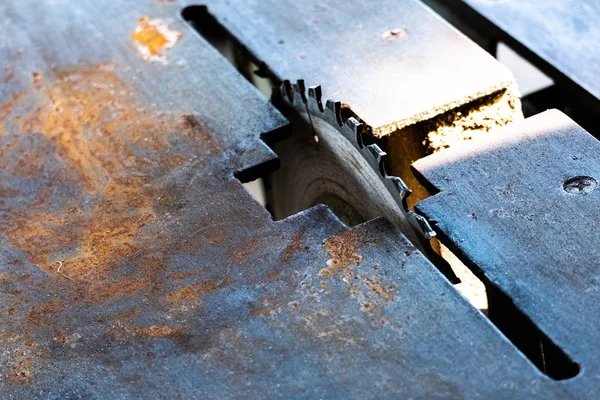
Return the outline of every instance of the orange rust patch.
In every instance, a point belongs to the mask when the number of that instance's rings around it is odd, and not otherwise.
[[[143,58],[150,61],[166,62],[166,50],[173,47],[183,35],[179,32],[169,29],[166,23],[159,19],[150,19],[147,17],[143,17],[138,20],[138,23],[132,35],[132,39]]]
[[[25,96],[25,92],[21,92],[16,94],[11,98],[1,105],[0,106],[0,135],[6,135],[6,128],[5,126],[7,117],[16,110],[22,100]]]
[[[156,326],[152,325],[154,326],[146,327],[127,328],[126,332],[141,336],[145,336],[155,338],[174,338],[179,336],[184,332],[182,327]]]
[[[392,285],[384,287],[377,277],[372,277],[366,279],[366,285],[368,289],[372,292],[377,294],[387,301],[395,301],[395,296],[393,292],[395,289]]]
[[[273,312],[271,310],[265,309],[254,309],[256,310],[252,310],[251,315],[255,317],[258,317],[262,315],[269,315]]]
[[[0,117],[11,118],[14,123],[2,125],[7,136],[0,146],[0,171],[4,171],[0,186],[0,213],[4,222],[0,228],[12,247],[22,250],[30,262],[58,279],[73,281],[68,286],[77,299],[99,303],[130,295],[152,282],[156,273],[162,266],[162,261],[138,256],[149,249],[169,249],[172,243],[152,237],[140,237],[144,228],[158,220],[155,208],[175,203],[172,188],[153,184],[173,168],[189,163],[190,157],[199,158],[220,153],[222,148],[193,115],[166,114],[146,109],[137,102],[133,93],[113,72],[113,66],[96,65],[87,67],[75,66],[39,76],[39,88],[18,94],[0,107]],[[4,200],[19,195],[19,191],[2,186],[7,177],[34,178],[43,182],[34,197],[16,206],[6,207]],[[126,260],[138,266],[146,278],[115,279],[111,277]],[[62,261],[61,272],[50,254],[65,249],[71,249]],[[73,190],[64,187],[76,188],[82,193],[73,199]],[[172,149],[174,140],[185,145]],[[15,116],[17,110],[27,110]]]
[[[274,272],[270,272],[267,276],[267,279],[271,281],[277,281],[279,278],[279,271],[272,271]]]
[[[234,247],[232,250],[227,253],[227,258],[233,261],[239,262],[243,261],[250,255],[255,252],[261,247],[262,243],[259,239],[252,238],[245,241],[242,245],[238,247]]]
[[[223,243],[229,239],[225,230],[218,228],[220,229],[210,229],[203,232],[203,235],[209,243],[213,245],[217,245]]]
[[[26,280],[31,278],[31,274],[18,275],[20,274],[12,273],[0,272],[0,283],[5,283],[15,281],[21,281]]]
[[[259,308],[256,304],[252,302],[248,302],[248,306],[250,310],[250,314],[254,317],[258,317],[264,315],[270,315],[273,311],[269,309],[263,308]],[[261,303],[264,305],[269,305],[273,300],[273,298],[267,297],[262,299]]]
[[[31,384],[33,381],[33,377],[32,372],[35,363],[33,357],[27,356],[20,356],[13,362],[9,364],[7,373],[6,374],[6,379],[9,384],[16,385],[22,385]]]
[[[53,299],[39,306],[32,306],[27,313],[25,321],[26,325],[39,328],[44,327],[52,331],[54,335],[54,341],[57,343],[64,343],[67,341],[67,337],[61,333],[52,319],[52,315],[62,311],[62,305],[59,299]]]
[[[141,314],[141,309],[139,308],[135,308],[128,311],[123,312],[116,315],[115,314],[115,319],[120,320],[127,320],[135,317]]]
[[[189,271],[178,273],[176,273],[169,275],[169,279],[172,280],[181,280],[197,276],[203,273],[203,271],[201,270],[198,270],[194,271]]]
[[[146,279],[138,278],[127,278],[125,279],[112,281],[106,280],[96,282],[92,282],[90,285],[82,284],[77,292],[87,301],[92,303],[99,304],[133,295],[142,288],[148,285],[148,281]]]
[[[346,231],[342,235],[331,237],[325,240],[323,244],[330,256],[330,260],[328,260],[328,267],[320,271],[323,278],[329,278],[338,273],[343,271],[352,264],[361,264],[362,257],[355,251],[357,246],[359,245],[361,234],[358,234],[357,231]]]
[[[168,294],[162,300],[168,304],[180,303],[186,301],[190,302],[194,305],[200,305],[200,296],[212,292],[222,289],[230,285],[232,281],[232,277],[227,277],[217,281],[207,279],[199,281],[189,285],[186,285]]]
[[[39,306],[33,306],[28,312],[26,322],[34,326],[43,326],[48,324],[48,314],[59,313],[62,309],[61,301],[57,299],[53,299]]]
[[[285,249],[283,253],[283,261],[288,262],[297,252],[306,247],[303,243],[303,238],[305,231],[303,227],[295,234],[291,242]]]

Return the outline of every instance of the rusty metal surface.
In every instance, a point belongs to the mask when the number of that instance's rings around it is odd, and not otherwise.
[[[386,135],[396,130],[430,118],[484,96],[506,89],[514,80],[510,72],[492,57],[416,0],[381,0],[375,7],[371,1],[353,1],[350,7],[345,0],[321,1],[274,0],[255,2],[240,0],[206,0],[208,10],[238,39],[281,80],[295,81],[302,79],[309,85],[322,85],[324,98],[333,98],[342,101],[378,136]]]
[[[473,309],[408,241],[382,221],[374,220],[350,231],[322,206],[277,223],[244,189],[233,173],[272,167],[275,156],[259,138],[265,134],[276,135],[286,121],[206,43],[177,19],[181,4],[155,1],[24,1],[0,2],[0,29],[3,84],[0,88],[0,344],[0,393],[2,398],[199,398],[380,397],[457,398],[481,396],[563,398],[571,394],[536,370],[477,310]]]
[[[596,313],[599,301],[598,260],[600,256],[597,225],[600,208],[600,192],[597,188],[597,180],[600,176],[600,143],[561,112],[552,109],[506,129],[500,137],[474,142],[470,145],[430,156],[415,162],[414,167],[422,176],[423,181],[434,187],[437,194],[417,204],[416,209],[431,220],[444,242],[466,263],[474,268],[486,281],[507,295],[511,300],[548,338],[562,349],[582,369],[577,376],[561,383],[568,387],[592,391],[598,388],[599,357]]]

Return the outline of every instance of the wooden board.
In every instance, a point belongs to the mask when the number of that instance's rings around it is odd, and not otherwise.
[[[417,161],[413,166],[424,182],[437,194],[417,204],[417,210],[431,220],[446,245],[493,287],[504,293],[527,318],[581,367],[581,372],[566,385],[574,387],[597,387],[600,364],[598,350],[598,321],[595,317],[599,302],[600,245],[597,226],[600,213],[600,191],[596,187],[596,180],[600,179],[600,143],[559,111],[547,111],[504,130],[499,136],[473,142],[462,147],[442,152]]]

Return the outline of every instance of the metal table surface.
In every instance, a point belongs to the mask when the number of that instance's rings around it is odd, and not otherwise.
[[[587,1],[569,0],[527,1],[512,0],[491,2],[486,0],[461,0],[500,29],[510,41],[519,44],[541,60],[540,66],[555,79],[571,82],[580,89],[580,95],[586,98],[586,105],[600,110],[600,84],[597,78],[600,67],[599,49],[600,39],[600,28],[597,23],[600,17],[600,3],[596,0]]]
[[[443,240],[466,264],[471,266],[492,287],[507,295],[515,306],[552,342],[565,352],[572,362],[579,364],[580,372],[573,368],[574,377],[560,383],[575,388],[592,390],[598,386],[599,356],[597,342],[598,323],[595,317],[599,302],[598,260],[600,256],[597,224],[600,207],[597,179],[600,175],[600,142],[559,111],[551,110],[504,129],[503,135],[478,141],[419,160],[413,166],[436,194],[416,204],[417,210],[429,218]]]
[[[380,137],[409,125],[426,120],[481,97],[505,89],[515,81],[512,74],[491,56],[416,0],[386,0],[378,3],[376,7],[370,1],[353,1],[351,8],[342,0],[323,2],[316,0],[298,2],[273,0],[257,2],[209,0],[205,2],[209,12],[261,62],[265,64],[279,79],[294,81],[304,79],[306,85],[323,85],[323,97],[341,101]]]
[[[73,1],[24,0],[0,3],[0,48],[3,84],[0,88],[0,183],[0,343],[0,392],[3,398],[94,398],[363,397],[460,398],[464,397],[561,398],[595,394],[553,381],[536,369],[480,312],[474,309],[406,239],[380,219],[349,230],[322,206],[275,223],[234,176],[250,179],[275,166],[275,154],[261,141],[261,137],[277,138],[287,123],[222,57],[178,18],[182,3],[149,0]]]

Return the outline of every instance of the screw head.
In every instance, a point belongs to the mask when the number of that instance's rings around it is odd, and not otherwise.
[[[574,194],[576,195],[589,193],[595,190],[598,186],[598,182],[593,177],[587,176],[576,176],[568,179],[564,182],[563,187],[564,191],[570,194]]]

